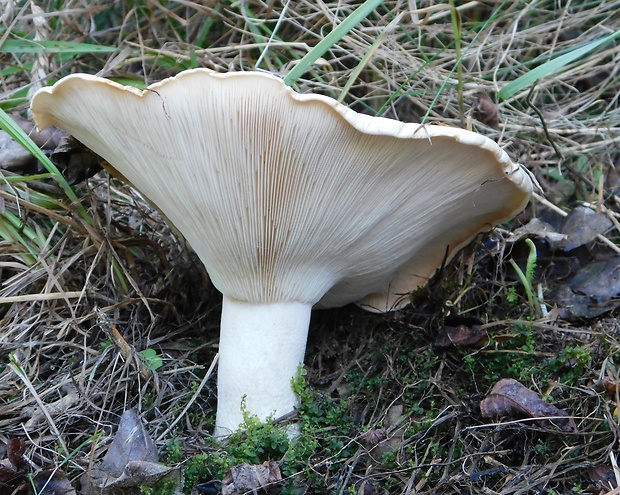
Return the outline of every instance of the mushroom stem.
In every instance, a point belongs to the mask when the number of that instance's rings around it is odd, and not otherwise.
[[[299,401],[292,389],[291,382],[304,358],[311,310],[312,305],[294,302],[254,304],[231,299],[224,296],[222,308],[218,377],[218,403],[215,432],[215,436],[224,436],[236,431],[243,422],[242,402],[244,402],[244,410],[263,421],[270,416],[276,418],[293,411]]]

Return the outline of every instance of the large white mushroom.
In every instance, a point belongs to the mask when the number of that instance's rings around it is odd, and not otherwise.
[[[290,383],[304,357],[311,307],[338,307],[354,301],[369,310],[386,311],[406,305],[410,291],[426,283],[439,266],[479,233],[509,219],[525,207],[533,187],[528,174],[495,143],[482,135],[452,127],[414,124],[359,114],[325,96],[296,93],[275,76],[256,72],[220,73],[196,68],[152,85],[142,91],[93,76],[77,74],[63,78],[50,88],[39,90],[32,101],[33,118],[40,129],[53,125],[65,130],[100,155],[156,205],[188,241],[203,262],[215,286],[223,293],[218,380],[217,436],[238,429],[243,420],[241,408],[244,397],[246,410],[262,419],[292,412],[297,402]]]

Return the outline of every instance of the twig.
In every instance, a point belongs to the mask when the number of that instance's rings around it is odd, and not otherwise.
[[[193,404],[211,376],[214,370],[219,358],[219,354],[216,354],[207,372],[193,395],[179,415],[177,417],[168,427],[155,441],[158,442],[165,438],[169,433],[182,418]]]

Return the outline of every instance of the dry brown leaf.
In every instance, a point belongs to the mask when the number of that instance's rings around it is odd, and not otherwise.
[[[595,381],[589,381],[588,386],[592,388],[598,392],[602,392],[610,394],[616,394],[620,389],[620,383],[616,381],[613,381],[607,378],[603,378],[603,379]]]
[[[34,161],[32,155],[24,148],[12,138],[9,134],[4,131],[0,130],[0,163],[3,169],[9,170],[17,172],[32,165]]]
[[[33,495],[77,495],[66,475],[62,470],[45,470],[37,473],[34,477],[32,481],[34,485]]]
[[[367,431],[360,436],[360,440],[367,448],[371,448],[377,445],[381,442],[387,438],[387,433],[385,428],[376,428]]]
[[[8,442],[7,449],[7,458],[14,468],[18,471],[27,469],[28,465],[24,459],[23,455],[26,449],[26,444],[23,438],[13,438]]]
[[[16,114],[12,114],[11,117],[13,120],[35,143],[39,147],[46,150],[51,150],[57,147],[61,139],[65,136],[68,136],[66,132],[54,127],[50,127],[44,130],[39,130],[32,121],[26,119]]]
[[[575,431],[575,426],[568,413],[547,402],[536,393],[527,388],[515,379],[501,379],[494,386],[488,395],[480,404],[481,415],[486,418],[496,418],[500,417],[519,418],[524,417],[541,419],[536,423],[546,427],[552,425],[566,432]]]
[[[228,476],[223,480],[222,495],[234,495],[248,492],[252,493],[262,488],[266,488],[282,480],[282,476],[278,464],[274,461],[267,461],[259,465],[253,465],[245,463],[230,468]]]
[[[589,208],[583,207],[576,207],[564,218],[561,231],[565,235],[565,239],[554,244],[553,248],[558,248],[564,251],[570,251],[578,247],[589,243],[595,240],[598,235],[607,232],[613,225],[611,220],[601,213],[597,213]]]
[[[31,473],[31,468],[24,458],[27,444],[23,438],[13,438],[6,444],[6,448],[2,449],[6,455],[6,459],[0,459],[0,494],[23,495],[77,495],[64,472],[59,469],[49,469]]]
[[[552,225],[537,218],[533,218],[525,225],[514,230],[507,238],[507,242],[516,242],[524,238],[531,237],[536,237],[547,240],[551,244],[556,244],[565,240],[567,236],[563,233],[557,231]]]
[[[474,116],[481,122],[495,128],[499,127],[499,111],[498,107],[486,93],[479,94],[478,100],[474,106]]]
[[[604,464],[600,464],[589,467],[587,470],[587,474],[590,481],[596,485],[598,489],[608,490],[616,488],[617,485],[614,471],[611,467]]]
[[[103,159],[71,137],[63,137],[51,154],[51,159],[60,169],[67,180],[71,184],[77,184],[91,177],[102,170],[102,165]]]
[[[134,408],[123,413],[120,421],[118,430],[111,445],[102,462],[95,466],[82,477],[83,495],[131,495],[141,493],[141,487],[149,486],[168,476],[174,477],[180,490],[181,479],[179,471],[161,464],[157,463],[158,457],[157,450],[153,441],[144,428],[140,419]]]
[[[564,319],[587,318],[593,318],[618,307],[620,292],[620,258],[611,255],[606,259],[599,260],[583,265],[574,276],[565,281],[558,287],[550,292],[548,298],[560,307],[560,317]]]
[[[470,327],[463,325],[459,325],[455,327],[449,326],[445,326],[439,331],[434,343],[434,346],[439,349],[454,347],[464,347],[468,346],[475,347],[480,347],[489,341],[489,337],[486,331],[476,326]]]

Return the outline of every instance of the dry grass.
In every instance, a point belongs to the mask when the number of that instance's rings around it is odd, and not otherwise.
[[[307,464],[322,484],[308,493],[468,494],[610,493],[609,484],[592,482],[586,469],[598,465],[612,466],[619,430],[618,395],[596,392],[587,382],[605,377],[618,381],[619,326],[613,315],[582,322],[565,322],[549,317],[530,322],[524,297],[511,303],[507,287],[516,285],[506,259],[512,255],[500,229],[492,239],[467,249],[406,311],[384,316],[369,315],[352,307],[314,314],[306,361],[311,385],[332,402],[347,404],[348,434],[341,436],[347,455],[317,450]],[[198,260],[135,192],[102,174],[74,187],[91,220],[81,217],[51,179],[7,184],[0,190],[3,215],[0,231],[0,442],[14,436],[29,437],[28,459],[37,467],[56,467],[70,457],[65,469],[73,481],[104,454],[120,413],[137,405],[164,458],[171,440],[179,441],[185,458],[214,448],[207,438],[214,419],[214,380],[204,375],[216,354],[220,297],[210,286]],[[620,44],[613,42],[498,105],[500,124],[495,128],[481,122],[478,110],[481,94],[494,98],[500,88],[547,58],[620,29],[620,1],[460,2],[462,77],[456,67],[455,31],[448,3],[390,0],[336,45],[297,84],[301,91],[329,94],[359,111],[410,121],[430,120],[465,126],[492,137],[537,176],[551,205],[567,211],[583,200],[601,208],[618,224],[617,170],[620,135]],[[0,53],[2,107],[25,115],[31,91],[73,71],[150,83],[195,65],[225,71],[259,69],[284,74],[359,4],[355,2],[156,2],[62,1],[59,10],[4,0],[0,40],[70,41],[115,47],[114,53]],[[525,419],[490,422],[480,417],[477,404],[498,377],[514,374],[573,415],[578,429],[569,434],[546,430]],[[489,325],[494,344],[478,350],[433,350],[435,331],[456,315]],[[135,352],[155,348],[164,365],[155,372],[145,369]],[[374,449],[364,433],[383,426],[389,440]],[[535,216],[543,207],[536,201],[519,221]],[[554,262],[540,257],[542,273]],[[606,235],[613,241],[620,233],[616,227]],[[596,253],[610,255],[610,247],[599,247]],[[567,355],[566,349],[579,349],[583,355]],[[308,473],[299,473],[299,484],[308,480]],[[501,340],[517,334],[510,345]]]

